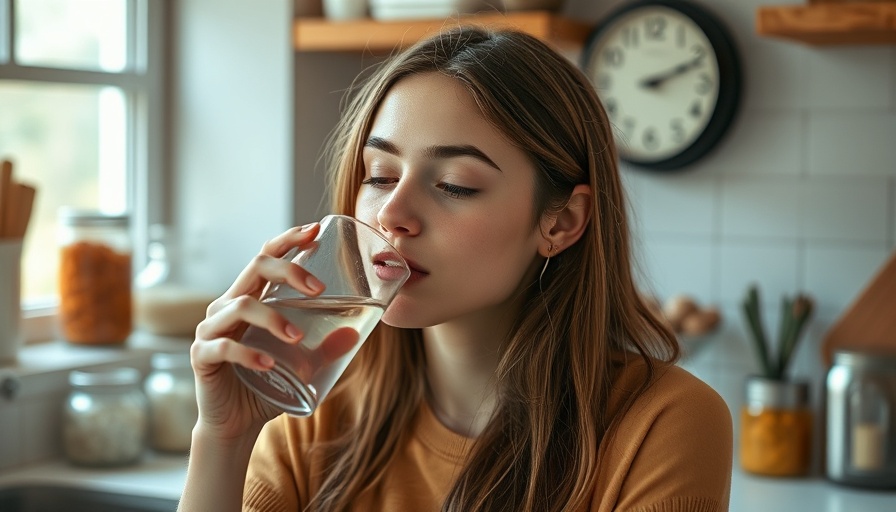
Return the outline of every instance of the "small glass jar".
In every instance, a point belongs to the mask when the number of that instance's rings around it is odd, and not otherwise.
[[[192,340],[197,326],[205,317],[208,306],[217,296],[186,284],[178,280],[179,254],[176,238],[171,228],[160,224],[150,225],[149,234],[150,242],[147,248],[148,263],[137,275],[134,282],[134,311],[135,329],[151,334]]]
[[[150,446],[157,451],[185,453],[189,450],[192,438],[192,431],[198,418],[198,409],[194,376],[190,363],[189,353],[156,353],[151,358],[152,370],[144,382],[144,390],[148,398],[150,407]]]
[[[881,489],[896,489],[896,354],[892,353],[849,350],[839,350],[834,354],[833,363],[826,378],[827,406],[826,476],[833,481],[842,484]]]
[[[65,402],[63,425],[63,443],[65,456],[73,464],[87,466],[117,466],[137,463],[145,450],[149,411],[146,397],[140,387],[141,376],[138,369],[127,367],[90,371],[72,371],[69,376],[71,390]]]
[[[59,316],[60,326],[63,337],[70,342],[78,344],[123,344],[132,331],[132,246],[128,225],[128,217],[124,215],[109,215],[92,211],[64,209],[59,212],[59,243],[60,247],[59,290],[60,299]]]
[[[755,376],[747,378],[745,389],[745,402],[741,410],[740,461],[743,469],[751,473],[769,476],[802,476],[809,472],[811,460],[812,412],[808,405],[808,383],[768,379]]]

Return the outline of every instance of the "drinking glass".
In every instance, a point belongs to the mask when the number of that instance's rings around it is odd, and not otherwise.
[[[272,356],[276,364],[270,371],[258,371],[235,365],[236,373],[247,386],[264,399],[293,416],[310,416],[328,394],[371,332],[398,291],[410,275],[407,263],[377,230],[351,217],[342,215],[328,215],[321,220],[319,234],[308,246],[288,252],[284,257],[301,266],[325,284],[325,290],[317,297],[310,297],[284,283],[268,283],[260,298],[262,302],[276,310],[305,333],[297,344],[288,344],[261,328],[250,325],[240,342]]]

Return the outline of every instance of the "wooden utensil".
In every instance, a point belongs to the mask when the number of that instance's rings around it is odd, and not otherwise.
[[[14,194],[12,176],[13,171],[12,162],[4,160],[0,166],[0,238],[12,237],[11,233],[7,233],[7,225],[9,218],[13,213],[11,202]]]
[[[831,365],[834,351],[841,349],[851,349],[877,352],[896,353],[896,252],[894,252],[874,276],[868,285],[858,296],[826,334],[822,344],[822,357],[826,367]]]
[[[18,218],[15,227],[15,236],[21,238],[25,237],[30,220],[36,195],[36,187],[22,183],[17,183],[18,206],[17,210]]]
[[[12,162],[4,159],[0,165],[0,239],[6,239],[11,238],[20,239],[24,238],[30,219],[36,195],[36,187],[14,180]]]

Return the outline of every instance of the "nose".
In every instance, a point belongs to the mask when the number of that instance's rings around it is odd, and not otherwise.
[[[408,181],[401,181],[392,191],[377,213],[377,221],[384,230],[394,236],[415,236],[420,233],[421,223],[415,203],[415,195],[412,189],[413,184]]]

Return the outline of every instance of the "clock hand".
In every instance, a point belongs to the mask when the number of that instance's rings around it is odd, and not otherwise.
[[[678,76],[699,65],[704,55],[700,55],[691,60],[679,64],[670,70],[664,72],[641,80],[640,85],[647,88],[654,89],[658,88],[663,83],[667,80]]]

